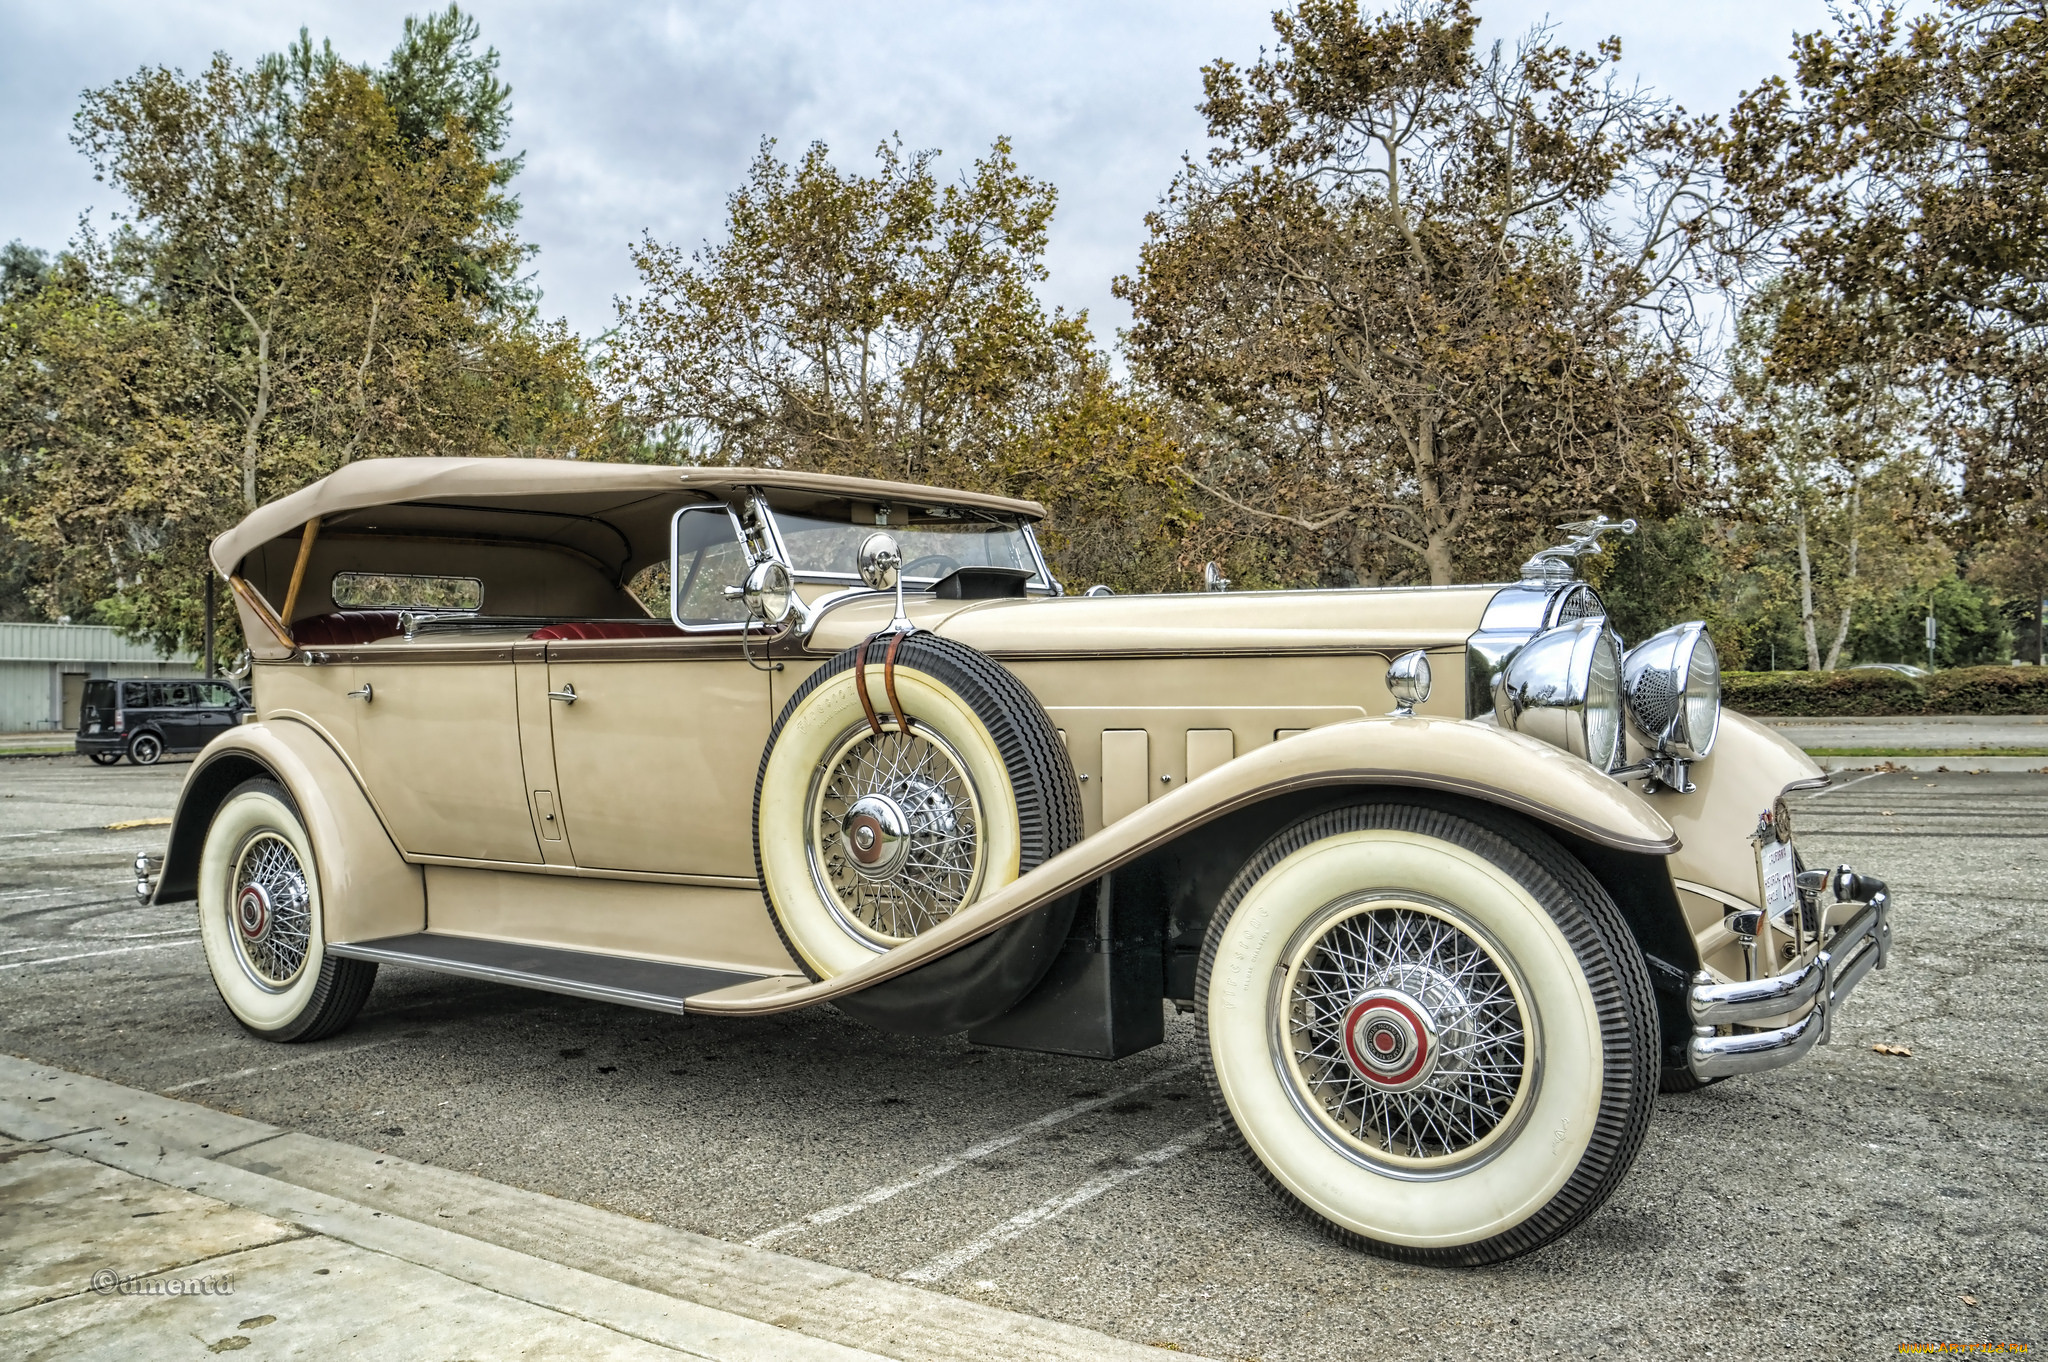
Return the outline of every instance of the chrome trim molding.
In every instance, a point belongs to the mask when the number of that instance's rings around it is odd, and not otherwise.
[[[1863,901],[1863,906],[1806,965],[1784,974],[1754,981],[1723,983],[1706,970],[1696,974],[1687,997],[1688,1014],[1696,1030],[1687,1047],[1688,1066],[1697,1078],[1710,1079],[1779,1067],[1796,1061],[1829,1037],[1830,1017],[1867,973],[1888,963],[1891,940],[1889,891],[1881,880],[1857,874],[1845,866],[1830,875],[1838,902]],[[1719,1036],[1717,1027],[1751,1025],[1788,1014],[1811,1003],[1810,1009],[1800,1019],[1778,1027]]]

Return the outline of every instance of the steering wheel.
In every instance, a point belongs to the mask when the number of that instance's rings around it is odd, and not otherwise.
[[[922,556],[901,565],[898,572],[904,577],[929,575],[935,577],[943,577],[961,568],[962,564],[956,559],[948,555],[935,553]],[[942,566],[944,570],[933,574],[927,574],[916,571],[919,565],[930,563]]]

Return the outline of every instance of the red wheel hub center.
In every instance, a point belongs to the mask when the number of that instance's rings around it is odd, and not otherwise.
[[[267,928],[271,911],[268,895],[260,885],[250,884],[242,888],[237,899],[236,919],[238,928],[245,937],[253,940],[261,937]]]
[[[1423,1009],[1413,1000],[1389,989],[1366,994],[1348,1008],[1342,1029],[1349,1066],[1366,1082],[1386,1089],[1402,1089],[1423,1079],[1434,1058],[1435,1031]]]

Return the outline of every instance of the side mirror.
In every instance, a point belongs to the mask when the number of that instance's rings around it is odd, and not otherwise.
[[[901,550],[894,537],[884,532],[870,534],[862,543],[857,554],[857,568],[862,581],[870,588],[878,591],[890,589],[897,584],[902,560]]]
[[[748,572],[740,594],[750,613],[772,625],[779,626],[788,619],[794,608],[794,596],[791,576],[785,564],[773,559],[757,562]]]

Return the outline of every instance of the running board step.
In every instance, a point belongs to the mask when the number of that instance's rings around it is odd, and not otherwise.
[[[730,987],[776,979],[780,976],[539,946],[525,943],[428,933],[419,933],[326,946],[327,952],[335,956],[417,968],[665,1012],[682,1013],[690,997]],[[791,975],[793,982],[804,982],[801,975]]]

